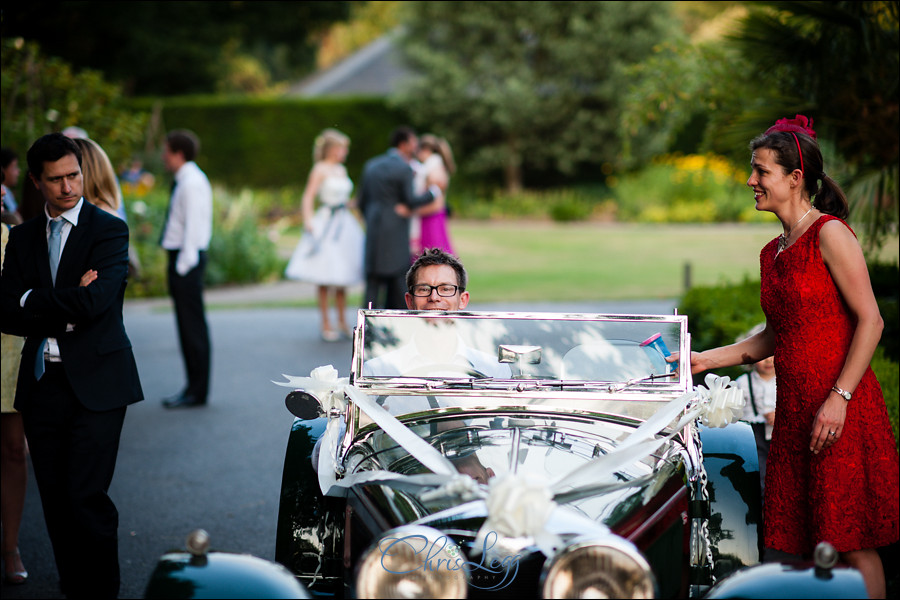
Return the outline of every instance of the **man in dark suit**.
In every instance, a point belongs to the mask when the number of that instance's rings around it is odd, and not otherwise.
[[[0,291],[3,308],[2,332],[26,337],[17,381],[15,408],[22,413],[36,480],[60,578],[60,588],[69,597],[117,597],[120,582],[117,539],[118,513],[107,493],[113,476],[126,406],[144,398],[138,372],[122,314],[128,264],[128,229],[124,221],[84,201],[80,148],[70,139],[58,133],[41,136],[28,151],[27,160],[31,179],[45,200],[44,213],[12,229],[7,246]]]
[[[402,125],[392,133],[388,152],[369,160],[365,165],[357,199],[358,207],[364,216],[366,225],[365,265],[366,285],[364,307],[399,309],[405,309],[405,275],[411,264],[409,232],[409,210],[429,204],[440,196],[440,190],[435,185],[418,197],[413,192],[414,173],[409,163],[417,149],[418,139],[413,129]]]

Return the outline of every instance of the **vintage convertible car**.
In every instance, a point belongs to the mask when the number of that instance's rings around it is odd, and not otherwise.
[[[735,421],[743,400],[726,378],[707,377],[705,386],[694,386],[686,361],[672,360],[668,350],[687,356],[690,351],[687,317],[678,315],[621,315],[360,310],[348,378],[329,365],[314,370],[309,377],[287,377],[287,407],[296,417],[287,443],[274,557],[315,597],[430,598],[493,597],[597,597],[620,598],[681,597],[865,597],[859,572],[835,565],[837,555],[827,543],[818,547],[815,564],[760,564],[760,495],[754,438],[748,425]],[[168,590],[164,568],[155,588],[161,596]]]

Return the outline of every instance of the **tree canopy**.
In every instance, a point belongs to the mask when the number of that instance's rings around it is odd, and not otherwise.
[[[11,40],[3,39],[0,51],[0,75],[3,93],[0,97],[0,119],[2,123],[3,145],[13,148],[20,156],[20,162],[24,162],[25,153],[37,137],[72,125],[84,128],[92,138],[103,146],[116,167],[141,151],[149,115],[124,107],[120,87],[106,81],[98,70],[74,70],[71,65],[58,58],[45,56],[35,43],[16,38]]]
[[[654,46],[670,35],[669,8],[666,2],[617,2],[541,1],[537,2],[409,2],[403,40],[404,52],[415,71],[422,74],[402,94],[399,103],[419,122],[448,137],[453,144],[470,150],[467,165],[485,170],[503,169],[508,190],[515,191],[522,186],[524,168],[552,168],[571,175],[581,164],[614,161],[621,148],[618,135],[621,90],[625,87],[624,68],[647,57]]]
[[[745,2],[731,23],[728,36],[703,43],[683,42],[658,46],[653,56],[630,70],[631,80],[622,124],[626,141],[639,139],[647,143],[627,146],[629,164],[638,164],[657,154],[678,147],[680,140],[690,137],[697,148],[722,154],[740,162],[748,160],[748,142],[780,118],[802,113],[812,118],[825,155],[828,172],[842,183],[852,204],[851,219],[865,225],[866,239],[872,248],[878,247],[898,223],[898,163],[900,159],[900,105],[897,86],[900,79],[900,33],[897,2],[775,2]]]
[[[274,80],[283,80],[310,72],[315,66],[316,35],[329,24],[346,19],[351,3],[346,1],[312,2],[288,1],[169,1],[147,2],[61,1],[38,0],[16,3],[3,9],[3,39],[18,37],[39,43],[43,51],[77,66],[102,71],[107,79],[122,85],[125,92],[141,95],[167,95],[214,92],[219,82],[228,75],[229,59],[234,66],[235,52],[262,65]]]

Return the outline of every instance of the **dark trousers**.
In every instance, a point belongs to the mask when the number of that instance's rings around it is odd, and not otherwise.
[[[765,423],[750,423],[756,440],[759,467],[761,491],[764,495],[766,467],[767,463],[767,457],[771,441],[765,438]]]
[[[184,361],[188,384],[183,392],[205,402],[208,396],[210,375],[211,353],[209,331],[205,313],[203,294],[204,277],[207,260],[206,252],[200,251],[199,264],[183,276],[178,274],[175,267],[178,254],[178,250],[169,250],[168,281],[170,294],[173,300],[180,345]]]
[[[46,363],[46,370],[22,412],[35,478],[39,490],[46,524],[59,574],[61,591],[68,597],[117,598],[120,584],[117,535],[118,511],[107,493],[113,477],[121,433],[126,411],[125,407],[97,413],[84,408],[77,399],[60,363]]]
[[[363,308],[369,308],[370,304],[373,309],[406,309],[405,295],[406,289],[405,272],[394,275],[367,275],[365,295]]]

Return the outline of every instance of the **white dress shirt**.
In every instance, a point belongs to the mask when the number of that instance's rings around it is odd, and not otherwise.
[[[184,276],[199,263],[199,252],[208,248],[212,233],[212,211],[213,207],[211,186],[207,177],[194,161],[188,161],[174,174],[175,186],[170,202],[170,208],[161,244],[165,250],[180,250],[176,262],[176,270],[178,274]]]

